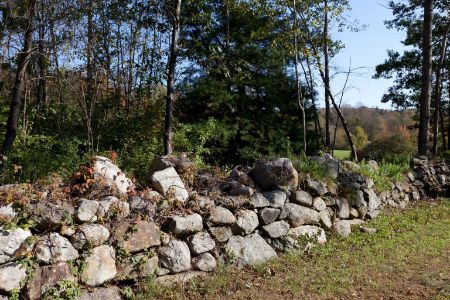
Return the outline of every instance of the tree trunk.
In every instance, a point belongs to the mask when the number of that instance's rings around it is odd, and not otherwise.
[[[429,151],[429,140],[430,118],[431,79],[432,75],[432,35],[433,13],[433,0],[424,0],[424,19],[423,42],[423,58],[422,83],[420,105],[420,118],[419,125],[418,148],[418,153],[421,155],[427,155]]]
[[[348,128],[348,126],[342,113],[337,105],[333,95],[332,95],[330,87],[327,83],[324,71],[323,70],[319,54],[315,45],[314,41],[312,40],[311,33],[308,27],[305,19],[301,13],[300,15],[302,20],[306,26],[305,26],[308,36],[308,40],[312,48],[317,61],[320,73],[321,78],[327,90],[332,103],[342,123],[348,139],[351,149],[351,153],[354,159],[357,160],[357,156],[356,151],[351,134]]]
[[[181,0],[177,0],[177,4],[175,12],[173,16],[173,26],[171,46],[170,52],[169,65],[167,84],[166,112],[165,121],[164,144],[164,155],[172,155],[172,130],[173,108],[174,96],[175,74],[176,62],[177,58],[178,40],[178,35],[180,16],[181,4]]]
[[[441,73],[445,56],[446,55],[447,43],[448,36],[450,29],[450,20],[446,27],[442,42],[440,56],[436,72],[436,80],[435,97],[436,103],[435,101],[434,124],[434,135],[433,154],[436,158],[437,154],[438,146],[439,122],[441,109]],[[445,145],[445,136],[443,136],[444,140]]]
[[[328,33],[328,0],[325,0],[325,5],[324,9],[325,11],[324,34],[324,61],[325,75],[324,81],[325,87],[330,86],[329,68]],[[325,88],[325,95],[326,117],[326,129],[325,127],[326,135],[326,142],[325,146],[329,152],[331,144],[330,121],[330,100],[329,88]]]
[[[297,96],[298,104],[302,114],[302,119],[303,141],[303,151],[305,155],[307,150],[306,143],[306,119],[304,105],[302,102],[301,88],[298,69],[298,44],[296,32],[297,26],[296,4],[295,0],[293,2],[294,27],[293,25],[294,50],[295,54],[295,70],[297,89]]]
[[[87,137],[88,151],[92,156],[94,153],[93,135],[92,124],[92,120],[90,116],[92,115],[92,104],[94,100],[93,83],[94,78],[93,73],[94,73],[93,58],[93,45],[94,41],[93,30],[93,0],[89,0],[88,7],[88,26],[87,57],[87,101],[86,106],[90,111],[87,112],[87,118],[86,122],[87,128]]]
[[[39,39],[38,44],[38,53],[39,51],[38,61],[39,75],[38,88],[36,102],[37,105],[47,102],[46,87],[45,71],[46,65],[44,50],[44,38],[45,34],[44,19],[44,5],[42,2],[41,6],[41,10],[40,17],[38,21],[39,25],[38,30]]]
[[[28,63],[30,59],[32,50],[32,38],[34,30],[34,24],[36,0],[30,0],[28,5],[27,14],[27,19],[23,52],[21,53],[17,71],[13,89],[12,97],[6,129],[5,138],[1,152],[2,155],[7,155],[12,147],[17,135],[18,124],[22,102],[22,92],[24,77]]]

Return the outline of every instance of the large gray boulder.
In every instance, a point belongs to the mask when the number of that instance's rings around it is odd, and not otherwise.
[[[158,267],[159,260],[157,256],[150,257],[150,258],[143,254],[139,254],[135,256],[134,255],[133,259],[128,259],[121,262],[122,267],[120,273],[118,276],[119,280],[126,279],[131,279],[148,277],[154,275]]]
[[[64,223],[71,221],[73,215],[75,210],[73,206],[69,202],[64,202],[59,205],[47,200],[37,200],[35,201],[31,201],[28,210],[31,214],[31,218],[36,224],[35,228],[44,230],[45,229],[52,229],[56,230],[60,228]]]
[[[279,186],[285,186],[291,189],[295,189],[298,184],[298,174],[294,167],[289,159],[285,158],[274,158],[268,161],[263,160],[259,160],[253,170],[253,176],[256,183],[261,189],[266,191],[271,190]]]
[[[28,230],[24,230],[21,228],[17,228],[14,230],[9,229],[5,231],[4,227],[0,227],[0,265],[10,261],[14,260],[20,248],[20,246],[27,238],[32,236],[32,233]]]
[[[98,217],[104,218],[109,216],[116,220],[119,219],[119,220],[128,216],[130,212],[130,208],[128,202],[121,201],[117,198],[113,196],[108,196],[100,199],[98,203],[99,205],[98,209],[96,213]]]
[[[338,176],[338,174],[342,169],[338,160],[334,159],[331,155],[327,153],[323,154],[319,156],[313,156],[309,158],[310,163],[311,162],[315,162],[317,165],[325,167],[325,171],[330,178],[336,179]]]
[[[325,210],[327,206],[326,205],[325,201],[321,198],[319,197],[317,197],[313,199],[313,205],[314,209],[320,212],[321,211]]]
[[[187,157],[182,157],[170,155],[164,156],[155,156],[153,161],[149,168],[145,178],[147,184],[152,184],[152,177],[155,172],[164,170],[171,167],[175,169],[177,173],[181,174],[187,172],[191,171],[195,166]]]
[[[259,264],[267,261],[272,258],[276,257],[277,255],[275,251],[260,235],[256,234],[252,234],[247,236],[234,236],[230,238],[227,244],[228,250],[230,255],[235,259],[232,263],[239,268],[243,268],[244,266],[251,265]]]
[[[171,240],[168,244],[162,247],[159,252],[160,258],[161,263],[163,267],[169,269],[171,273],[178,273],[189,270],[191,267],[191,255],[188,246],[184,242],[177,240]]]
[[[324,211],[319,212],[319,216],[320,220],[319,219],[320,226],[324,229],[329,230],[331,229],[333,224],[332,223],[330,212],[327,210],[322,210]]]
[[[198,232],[203,231],[203,221],[202,217],[198,214],[192,214],[185,217],[175,216],[169,217],[166,221],[165,225],[165,229],[176,237],[181,237]]]
[[[146,221],[136,221],[135,223],[125,222],[118,227],[115,232],[116,238],[122,240],[123,249],[128,251],[132,253],[140,251],[150,247],[159,245],[161,244],[160,231],[158,227],[154,223]],[[126,240],[125,237],[129,237]]]
[[[34,245],[30,245],[22,244],[22,247],[27,247],[27,250],[30,250],[34,248],[35,255],[38,260],[46,263],[59,262],[63,262],[71,260],[75,260],[78,256],[78,252],[69,241],[69,240],[55,232],[52,232],[47,235],[41,236],[38,238],[38,242]]]
[[[375,210],[381,205],[381,201],[373,189],[365,189],[364,192],[365,199],[367,200],[368,205],[368,209],[370,212]]]
[[[248,210],[240,210],[237,214],[237,221],[232,226],[232,230],[234,234],[242,234],[246,235],[251,233],[257,228],[259,224],[258,217],[255,212]]]
[[[323,244],[327,242],[326,236],[324,230],[316,226],[305,225],[294,228],[291,228],[288,233],[288,236],[295,239],[295,244],[294,248],[299,249],[302,251],[305,251],[309,249],[313,246],[319,244]]]
[[[262,230],[264,234],[271,238],[278,238],[284,236],[288,233],[289,229],[289,224],[285,221],[277,221],[279,222],[275,222],[268,225],[262,226]]]
[[[214,270],[216,268],[217,264],[216,259],[209,253],[205,253],[201,255],[200,255],[198,259],[194,264],[195,269],[201,271],[206,272],[210,272]]]
[[[75,215],[75,220],[80,223],[85,223],[90,221],[95,217],[99,207],[99,202],[97,201],[85,199],[80,199],[77,203],[77,209]]]
[[[260,210],[259,209],[258,214],[261,224],[266,225],[274,222],[280,214],[280,209],[272,208],[264,208]]]
[[[358,208],[366,205],[363,191],[359,190],[356,190],[354,194],[350,194],[348,198],[349,205]]]
[[[291,227],[297,227],[301,225],[318,225],[320,220],[318,212],[312,209],[305,207],[292,203],[287,203],[283,208],[279,217],[279,219],[287,219]]]
[[[293,203],[307,207],[313,206],[312,205],[312,198],[310,194],[304,191],[297,190],[297,191],[292,192],[290,196],[290,201]]]
[[[285,203],[287,198],[285,193],[281,191],[277,190],[276,191],[268,192],[264,193],[264,196],[268,199],[269,203],[269,206],[275,208],[281,208],[283,207]]]
[[[27,277],[26,270],[22,265],[14,263],[8,263],[0,266],[0,293],[5,294],[11,294],[15,290],[20,290],[20,283]]]
[[[216,241],[220,243],[227,242],[233,235],[232,231],[230,227],[223,226],[221,227],[210,227],[209,230],[214,238],[216,239]]]
[[[339,209],[338,213],[338,217],[341,219],[348,219],[349,217],[350,212],[349,208],[350,208],[348,203],[346,199],[344,198],[338,198],[337,200],[337,204]]]
[[[160,171],[154,172],[151,178],[152,183],[155,189],[165,197],[169,197],[177,200],[183,203],[186,202],[189,197],[189,195],[184,184],[176,171],[173,167],[171,167]]]
[[[88,253],[85,263],[87,267],[82,273],[82,276],[87,279],[85,283],[90,286],[98,286],[102,284],[106,281],[112,279],[116,276],[117,272],[115,262],[115,251],[111,246],[103,245],[98,247],[91,249]]]
[[[357,164],[351,161],[342,161],[341,163],[344,171],[355,171],[360,170],[360,166]]]
[[[236,222],[236,219],[234,215],[227,209],[223,207],[215,207],[211,213],[209,220],[211,222],[217,225],[230,225]]]
[[[129,191],[134,190],[134,185],[131,180],[123,173],[121,171],[111,160],[105,157],[95,156],[94,158],[95,162],[94,166],[96,169],[94,172],[94,179],[99,180],[104,179],[106,186],[113,187],[117,188],[117,192],[120,194],[127,194]]]
[[[193,254],[201,254],[207,252],[211,250],[216,246],[215,242],[208,233],[204,232],[200,232],[188,238],[188,244],[189,248]]]
[[[83,249],[86,245],[98,246],[102,244],[109,239],[110,233],[108,229],[101,225],[93,224],[90,225],[86,224],[77,228],[77,232],[70,239],[73,246],[78,249]]]
[[[325,183],[318,181],[306,180],[305,182],[307,190],[311,192],[313,196],[318,197],[324,196],[328,191]]]
[[[336,222],[336,231],[340,236],[347,237],[351,234],[351,226],[349,221],[345,220],[341,220]]]
[[[260,193],[257,193],[250,197],[250,200],[255,208],[263,208],[269,206],[269,201],[264,195]]]

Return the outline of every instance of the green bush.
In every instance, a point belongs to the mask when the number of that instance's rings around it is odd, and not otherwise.
[[[370,157],[378,159],[383,159],[386,155],[401,156],[408,156],[413,155],[417,152],[415,146],[406,134],[402,133],[396,133],[394,134],[388,135],[376,140],[369,144],[364,147],[362,153],[362,157]]]

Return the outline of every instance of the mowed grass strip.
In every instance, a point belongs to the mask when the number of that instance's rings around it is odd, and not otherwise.
[[[363,234],[355,227],[350,238],[342,238],[328,232],[329,243],[314,248],[308,253],[288,253],[267,263],[239,270],[231,267],[221,267],[218,271],[207,278],[195,280],[188,283],[166,287],[153,284],[150,278],[136,294],[136,299],[325,299],[450,299],[450,199],[444,199],[439,202],[416,202],[403,211],[393,210],[382,215],[366,225],[378,229],[377,233],[370,235]]]
[[[348,150],[334,150],[334,158],[339,159],[337,160],[342,160],[349,159],[350,157],[351,152]]]

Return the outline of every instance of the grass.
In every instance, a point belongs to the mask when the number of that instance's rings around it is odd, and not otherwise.
[[[150,279],[147,283],[139,283],[135,299],[330,299],[334,298],[373,299],[396,299],[400,298],[417,299],[450,299],[450,246],[450,200],[444,199],[440,203],[418,202],[403,211],[392,211],[382,215],[366,226],[377,228],[378,232],[372,235],[363,235],[355,227],[352,234],[347,240],[328,232],[329,243],[314,248],[308,253],[290,253],[266,263],[240,270],[229,267],[221,267],[218,271],[207,278],[169,287],[155,286]]]
[[[403,180],[403,173],[406,171],[411,169],[411,163],[409,157],[404,156],[393,159],[388,157],[379,161],[379,168],[373,172],[370,165],[364,161],[359,164],[362,169],[355,171],[361,174],[372,179],[375,184],[375,188],[378,192],[390,190],[392,181],[393,182],[399,181]]]
[[[335,158],[342,161],[343,160],[345,160],[349,158],[351,153],[349,150],[334,150],[334,158]]]

